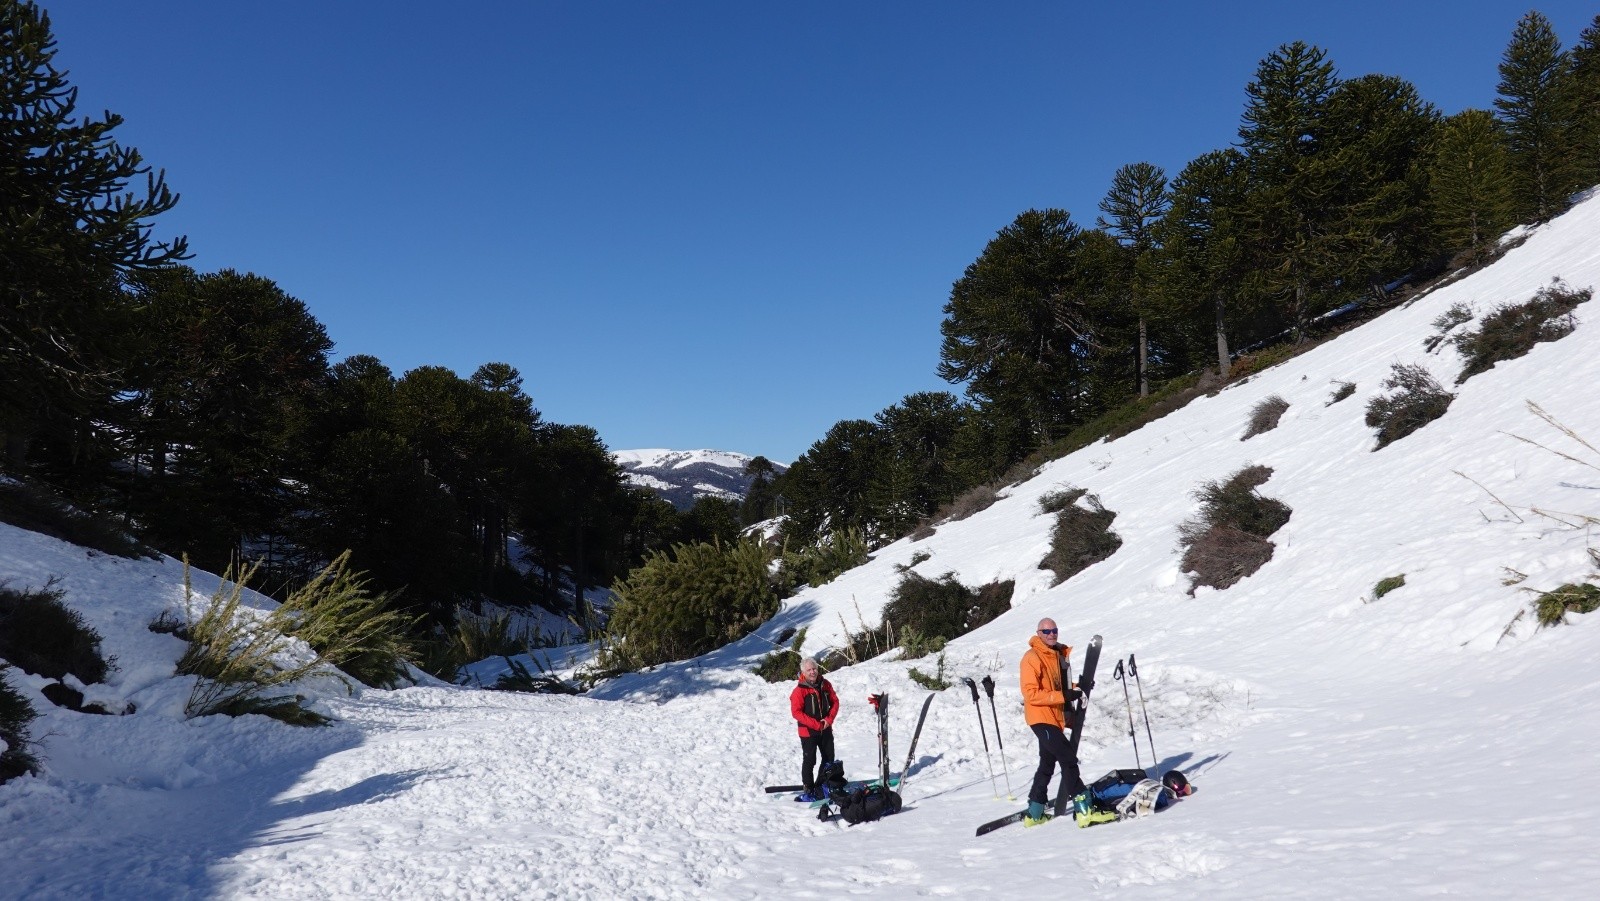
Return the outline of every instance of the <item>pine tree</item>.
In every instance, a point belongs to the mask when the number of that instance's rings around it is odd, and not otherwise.
[[[0,437],[14,466],[22,464],[35,437],[45,430],[70,431],[79,423],[102,413],[112,391],[112,380],[127,355],[122,343],[130,303],[120,284],[127,275],[188,256],[183,237],[164,244],[152,241],[149,221],[177,203],[160,172],[150,176],[143,192],[129,190],[134,177],[151,174],[136,149],[120,147],[111,135],[123,120],[109,111],[100,119],[75,119],[77,92],[54,66],[56,47],[48,18],[33,1],[0,0],[0,385]]]
[[[1569,85],[1571,62],[1545,16],[1532,10],[1521,18],[1499,64],[1500,80],[1495,104],[1505,129],[1516,186],[1519,216],[1542,222],[1564,210],[1571,192],[1579,185],[1575,100]]]
[[[1129,264],[1124,275],[1128,289],[1128,304],[1137,317],[1137,378],[1139,397],[1149,394],[1149,352],[1148,329],[1151,295],[1143,274],[1149,267],[1143,262],[1155,247],[1155,227],[1170,206],[1165,172],[1157,166],[1142,161],[1123,166],[1114,174],[1111,187],[1099,207],[1104,215],[1098,219],[1098,226],[1109,231],[1129,250]]]
[[[1430,168],[1430,210],[1437,233],[1448,248],[1479,257],[1490,250],[1500,235],[1513,224],[1513,198],[1510,168],[1502,134],[1492,114],[1486,111],[1469,109],[1447,119],[1441,127]]]

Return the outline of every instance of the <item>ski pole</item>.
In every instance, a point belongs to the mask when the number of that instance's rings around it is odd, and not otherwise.
[[[1002,758],[1002,770],[1004,774],[1008,792],[1007,796],[1008,800],[1015,800],[1014,792],[1009,781],[1009,766],[1004,750],[1002,737],[994,700],[994,693],[995,683],[991,676],[986,674],[981,682],[991,704],[991,712],[997,735],[997,742]]]
[[[970,690],[980,726],[980,733],[983,738],[983,743],[992,786],[996,798],[998,798],[998,787],[994,775],[992,763],[986,736],[986,729],[982,721],[977,684],[969,677],[964,677],[963,680]]]
[[[888,697],[886,693],[869,695],[869,701],[876,713],[878,740],[880,783],[886,790],[889,786],[889,769],[887,739],[887,717]]]
[[[1119,659],[1114,671],[1114,678],[1123,684],[1129,724],[1129,734],[1134,746],[1136,765],[1143,769],[1135,732],[1134,721],[1131,710],[1131,697],[1127,687],[1123,661]]]
[[[1142,689],[1142,681],[1139,677],[1134,656],[1130,654],[1128,661],[1128,672],[1134,677],[1141,699],[1141,709],[1146,727],[1148,740],[1153,760],[1153,766],[1156,770],[1154,778],[1161,779],[1161,774],[1159,768],[1160,761],[1155,752],[1148,713]]]

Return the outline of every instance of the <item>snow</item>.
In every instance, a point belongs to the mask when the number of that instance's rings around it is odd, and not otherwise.
[[[614,451],[613,455],[620,465],[650,468],[685,468],[697,465],[709,465],[740,471],[754,458],[740,453],[705,449],[695,450],[638,449]]]
[[[1579,307],[1576,333],[1467,381],[1444,418],[1376,453],[1363,410],[1394,363],[1421,363],[1449,387],[1461,365],[1453,349],[1425,353],[1431,320],[1457,302],[1480,314],[1530,297],[1557,275],[1576,288],[1600,284],[1600,201],[1589,199],[1484,270],[1127,436],[1051,462],[982,513],[877,551],[872,562],[793,598],[759,633],[701,658],[606,682],[581,697],[506,694],[438,684],[387,691],[311,686],[318,709],[337,719],[329,728],[300,730],[259,717],[182,719],[189,681],[171,676],[182,643],[144,628],[158,613],[182,606],[182,566],[171,560],[122,560],[0,525],[0,573],[15,586],[41,586],[51,575],[104,638],[120,669],[89,698],[137,705],[132,716],[90,716],[54,708],[37,693],[45,682],[12,669],[7,675],[44,714],[32,729],[45,772],[0,786],[0,898],[694,897],[992,896],[1041,891],[1135,897],[1583,896],[1600,877],[1596,854],[1600,693],[1594,690],[1600,616],[1571,616],[1562,628],[1534,629],[1527,592],[1587,578],[1600,535],[1531,511],[1600,514],[1600,475],[1512,435],[1591,461],[1594,457],[1530,413],[1531,400],[1595,444],[1600,429],[1600,301]],[[906,786],[906,811],[871,825],[824,823],[761,785],[796,781],[799,754],[783,684],[769,685],[749,672],[784,628],[807,626],[807,653],[840,643],[842,631],[875,622],[901,567],[925,553],[915,571],[975,584],[1015,578],[1013,610],[950,645],[945,663],[954,676],[995,675],[1001,744],[984,709],[996,774],[992,780],[969,697],[959,688],[936,695]],[[1155,817],[1081,831],[1063,823],[973,837],[975,825],[1019,807],[1036,755],[1019,712],[1015,668],[1037,618],[1055,617],[1070,645],[1105,636],[1105,658],[1081,753],[1086,778],[1136,762],[1114,660],[1136,652],[1161,766],[1185,769],[1198,793]],[[1192,490],[1250,462],[1275,469],[1261,491],[1294,509],[1267,566],[1230,589],[1187,594],[1175,529],[1197,509]],[[865,775],[877,760],[868,693],[891,693],[891,757],[898,770],[923,693],[904,673],[936,662],[878,660],[831,674],[843,702],[837,749],[851,775]],[[1052,526],[1037,499],[1068,484],[1099,495],[1124,543],[1114,556],[1056,587],[1040,568]],[[1292,404],[1276,430],[1240,442],[1251,406],[1275,393]],[[569,670],[587,658],[558,649],[542,665]],[[1407,584],[1374,601],[1374,583],[1403,572]],[[1355,382],[1357,395],[1327,407],[1335,381]],[[209,596],[217,578],[195,572],[196,590]],[[472,668],[491,684],[500,660]],[[1152,758],[1140,723],[1141,762]]]

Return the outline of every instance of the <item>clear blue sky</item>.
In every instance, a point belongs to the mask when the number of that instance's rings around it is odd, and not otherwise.
[[[45,1],[83,111],[115,110],[128,120],[116,134],[165,171],[182,202],[157,222],[157,236],[189,235],[197,269],[255,271],[307,303],[345,355],[373,353],[397,372],[436,363],[466,375],[487,360],[514,364],[546,419],[594,426],[611,448],[717,448],[792,461],[839,419],[867,417],[916,390],[957,390],[937,378],[940,318],[951,285],[997,231],[1026,208],[1063,207],[1089,227],[1116,167],[1145,159],[1175,174],[1191,158],[1234,141],[1245,86],[1262,56],[1296,38],[1322,46],[1345,78],[1377,71],[1406,78],[1446,113],[1493,102],[1499,57],[1526,2],[1152,3],[1025,2],[411,2],[407,0],[161,0],[157,2]],[[1539,4],[1569,47],[1600,8],[1566,0]]]

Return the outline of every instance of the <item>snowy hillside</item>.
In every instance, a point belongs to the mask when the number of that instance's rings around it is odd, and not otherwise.
[[[632,485],[653,491],[680,509],[689,509],[700,497],[711,497],[738,502],[743,499],[752,481],[743,471],[753,458],[739,453],[713,450],[682,451],[661,449],[616,450],[613,455],[624,471],[626,480]],[[785,471],[788,466],[774,463],[777,473]]]
[[[1591,198],[1488,268],[1131,434],[1051,462],[980,514],[878,551],[870,563],[794,598],[757,634],[702,658],[615,680],[577,698],[505,694],[442,686],[318,694],[335,726],[304,731],[259,718],[182,720],[186,682],[168,677],[181,644],[143,627],[181,599],[181,568],[172,561],[122,561],[0,525],[0,578],[35,586],[51,576],[104,636],[121,669],[90,695],[135,702],[133,716],[97,717],[58,710],[38,696],[39,680],[10,673],[45,714],[34,726],[46,772],[0,786],[0,898],[286,897],[713,898],[880,896],[1020,897],[1025,893],[1127,897],[1588,897],[1599,878],[1600,775],[1591,764],[1600,734],[1600,615],[1569,616],[1570,625],[1538,630],[1526,614],[1532,593],[1589,577],[1600,535],[1578,516],[1600,517],[1600,473],[1554,451],[1600,466],[1600,459],[1530,413],[1529,401],[1600,446],[1600,300],[1578,307],[1576,332],[1454,387],[1462,362],[1454,348],[1424,349],[1433,321],[1456,303],[1482,314],[1531,297],[1558,275],[1574,288],[1600,287],[1600,200]],[[962,687],[937,694],[911,768],[903,813],[858,827],[823,821],[761,786],[797,781],[799,753],[784,684],[770,685],[748,672],[784,628],[809,626],[807,651],[838,644],[843,630],[874,623],[904,567],[973,585],[1015,578],[1014,609],[949,646],[955,676],[995,676],[1004,751],[988,736],[997,773],[991,778],[972,703]],[[1020,806],[995,795],[1024,794],[1037,757],[1019,709],[1016,667],[1037,619],[1055,617],[1072,646],[1103,634],[1106,654],[1081,753],[1086,778],[1135,763],[1115,660],[1136,653],[1162,767],[1186,770],[1198,793],[1150,818],[1082,830],[1061,822],[974,838],[975,825]],[[1253,462],[1275,470],[1259,491],[1293,508],[1269,563],[1231,588],[1191,595],[1178,563],[1177,526],[1197,510],[1193,490]],[[924,661],[875,661],[837,671],[839,755],[855,776],[873,769],[876,753],[868,693],[890,693],[891,755],[899,769],[923,692],[904,675]],[[1051,540],[1039,498],[1067,486],[1089,489],[1116,515],[1117,553],[1056,587],[1039,565]],[[1421,364],[1458,395],[1443,418],[1377,452],[1363,410],[1395,363]],[[1252,407],[1275,394],[1291,404],[1277,429],[1241,442]],[[1405,585],[1375,600],[1375,583],[1403,572]],[[1328,405],[1336,382],[1355,383],[1351,398]]]

